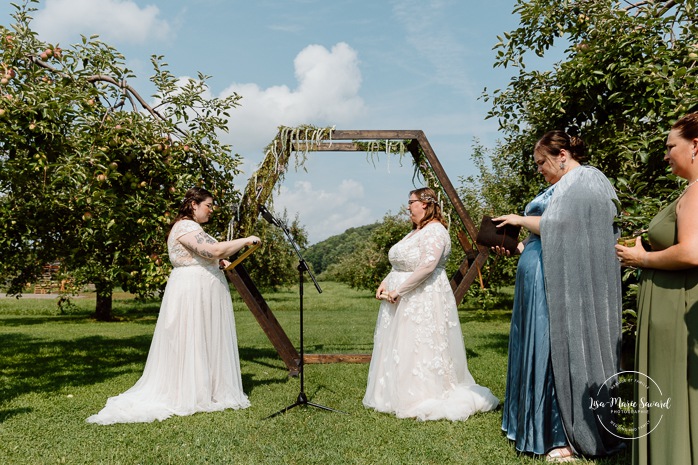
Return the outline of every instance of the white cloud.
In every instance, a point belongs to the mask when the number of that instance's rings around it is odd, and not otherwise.
[[[53,43],[62,43],[78,40],[80,35],[90,36],[97,33],[104,42],[118,42],[130,44],[142,44],[152,40],[166,40],[172,37],[172,28],[169,23],[161,18],[159,9],[152,5],[141,8],[134,1],[128,0],[46,0],[45,7],[34,14],[33,27],[43,40]]]
[[[297,211],[302,224],[307,230],[311,244],[336,234],[340,234],[349,228],[371,223],[376,220],[369,208],[365,206],[363,185],[352,179],[341,180],[335,191],[316,190],[310,181],[298,181],[290,188],[285,185],[281,186],[279,194],[275,196],[274,208],[278,213],[286,209],[292,218]]]
[[[274,86],[264,89],[253,83],[234,83],[222,92],[222,96],[230,95],[235,92],[242,96],[241,106],[231,112],[230,123],[230,133],[221,137],[225,142],[233,144],[233,150],[247,157],[254,157],[257,161],[261,161],[263,148],[273,139],[279,125],[294,126],[302,124],[312,124],[318,126],[328,126],[347,124],[357,119],[365,110],[364,102],[359,93],[362,78],[357,53],[347,43],[338,43],[329,50],[319,45],[309,45],[296,56],[294,63],[297,85],[294,90],[285,85]]]

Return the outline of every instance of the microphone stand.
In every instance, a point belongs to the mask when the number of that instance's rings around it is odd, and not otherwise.
[[[345,414],[347,413],[308,401],[304,388],[304,325],[303,302],[304,293],[303,288],[304,279],[303,275],[306,271],[313,282],[319,294],[323,292],[308,266],[290,232],[287,227],[273,216],[261,203],[258,208],[262,215],[269,223],[281,228],[287,237],[299,259],[299,264],[297,268],[299,272],[299,288],[300,346],[299,377],[300,377],[300,390],[295,402],[288,406],[265,418],[267,419],[272,418],[286,412],[291,409],[298,406],[310,406],[329,411]]]

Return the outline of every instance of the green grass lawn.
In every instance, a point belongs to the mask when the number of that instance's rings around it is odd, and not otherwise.
[[[160,302],[139,303],[124,295],[117,295],[113,310],[122,320],[114,323],[98,323],[88,318],[95,301],[90,295],[72,300],[74,305],[59,314],[55,301],[36,299],[0,299],[0,464],[421,464],[524,464],[545,463],[541,458],[518,454],[501,432],[501,410],[476,415],[464,422],[435,421],[427,422],[403,419],[365,409],[362,404],[368,364],[306,364],[305,389],[309,401],[348,413],[342,414],[308,406],[298,407],[271,419],[265,418],[296,401],[299,390],[299,378],[289,378],[287,369],[250,312],[233,291],[243,384],[253,406],[245,410],[198,414],[147,424],[91,425],[83,420],[103,407],[106,399],[131,387],[142,374]],[[323,294],[306,284],[304,301],[305,353],[370,353],[378,305],[370,293],[352,290],[342,284],[321,283]],[[463,307],[459,312],[471,371],[477,382],[490,388],[503,401],[510,309],[480,311]],[[299,323],[297,289],[265,294],[267,302],[292,341],[297,344]],[[613,458],[579,463],[630,464],[629,451]]]

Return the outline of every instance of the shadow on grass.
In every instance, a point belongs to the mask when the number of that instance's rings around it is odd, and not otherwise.
[[[242,380],[245,393],[249,395],[257,386],[276,384],[285,384],[290,376],[287,368],[277,353],[273,348],[239,347],[238,349],[241,362],[251,363],[274,370],[268,374],[264,373],[264,377],[259,376],[259,369],[252,373],[247,372],[243,366]]]
[[[11,327],[41,325],[49,323],[54,324],[69,324],[92,323],[93,321],[83,315],[68,316],[62,315],[57,315],[55,316],[19,316],[13,317],[3,316],[0,320],[0,327],[4,326]]]
[[[272,348],[262,348],[254,347],[238,346],[238,350],[240,359],[242,361],[253,363],[269,368],[273,369],[286,370],[286,367],[276,351]]]
[[[96,336],[67,340],[49,340],[34,338],[18,334],[0,335],[0,358],[5,364],[3,371],[7,381],[3,389],[3,398],[9,400],[27,393],[46,393],[55,392],[68,386],[82,386],[95,384],[128,372],[140,371],[146,358],[151,339],[150,335],[121,339],[110,339]]]
[[[33,409],[24,407],[26,408],[19,408],[3,410],[0,409],[0,424],[11,418],[15,416],[29,413],[33,411]]]
[[[508,346],[509,338],[507,334],[493,333],[488,333],[487,335],[479,336],[476,338],[485,340],[482,342],[478,341],[476,345],[477,350],[474,350],[469,347],[466,340],[466,350],[468,358],[474,357],[478,357],[480,352],[486,352],[493,351],[498,353],[498,354],[506,356],[508,352]]]
[[[34,338],[19,334],[0,335],[0,358],[4,363],[2,373],[5,383],[2,387],[2,395],[4,402],[29,393],[52,393],[71,386],[87,386],[102,383],[109,379],[127,373],[142,373],[152,339],[151,334],[126,338],[107,338],[99,336],[93,336],[68,340],[50,340]],[[279,369],[282,374],[284,367],[274,349],[242,348],[241,359]],[[247,375],[244,384],[247,391],[251,391],[256,386],[273,383],[282,383],[287,380],[283,377],[268,377],[255,379],[253,375]],[[0,411],[0,420],[22,412]]]

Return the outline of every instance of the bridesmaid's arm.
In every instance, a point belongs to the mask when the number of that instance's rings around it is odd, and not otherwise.
[[[629,266],[667,270],[680,270],[698,267],[698,216],[694,212],[698,211],[698,188],[692,191],[688,189],[676,206],[677,227],[677,243],[663,250],[657,251],[647,251],[642,247],[639,236],[634,247],[615,246],[617,255],[625,266]]]

